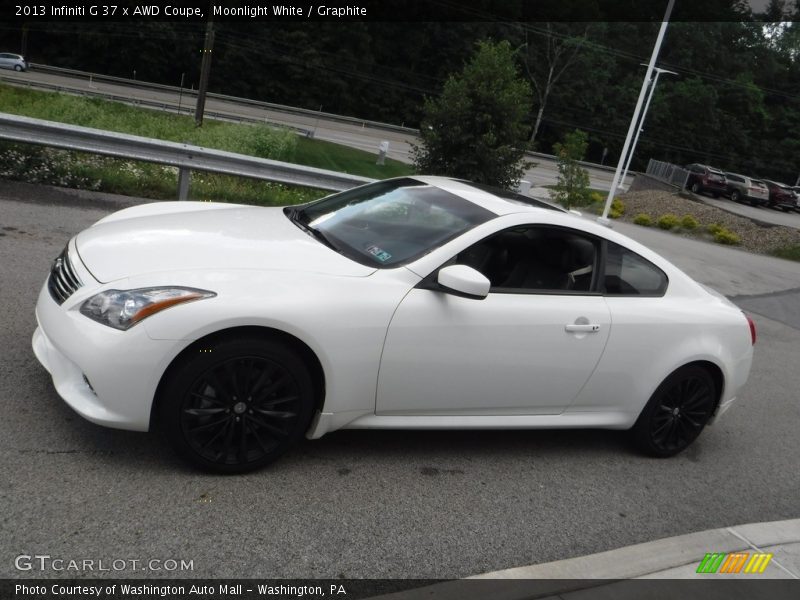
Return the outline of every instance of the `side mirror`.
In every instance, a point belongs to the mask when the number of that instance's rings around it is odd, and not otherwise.
[[[437,279],[437,283],[447,292],[460,296],[473,299],[484,299],[488,294],[490,287],[490,282],[486,277],[476,270],[466,265],[453,265],[443,268],[438,272]]]

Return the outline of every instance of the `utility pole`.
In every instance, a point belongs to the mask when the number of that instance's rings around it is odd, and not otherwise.
[[[20,54],[27,59],[27,53],[28,31],[28,25],[25,23],[22,27],[21,48]]]
[[[207,23],[204,46],[202,53],[201,73],[200,78],[195,115],[195,123],[197,127],[201,127],[203,123],[203,118],[207,91],[211,65],[214,36],[213,21],[209,12],[209,18]]]

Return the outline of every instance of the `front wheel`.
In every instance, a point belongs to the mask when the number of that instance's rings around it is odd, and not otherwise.
[[[716,404],[716,393],[714,381],[706,370],[697,366],[687,366],[672,373],[657,389],[643,410],[632,430],[633,439],[638,448],[647,454],[658,457],[668,457],[678,454],[686,448],[698,437],[712,415]]]
[[[731,200],[734,202],[739,202],[740,198],[740,193],[737,191],[733,191],[731,195]]]
[[[21,66],[20,65],[16,65],[15,64],[14,69],[17,72],[21,72],[23,70]]]
[[[696,194],[699,194],[701,191],[701,187],[699,183],[696,182],[691,185],[691,191]]]
[[[224,473],[240,473],[260,468],[282,455],[305,433],[312,415],[314,393],[311,376],[304,362],[291,348],[275,341],[255,338],[239,339],[230,338],[204,346],[200,344],[170,372],[160,399],[160,423],[169,442],[179,455],[195,465],[207,470]]]

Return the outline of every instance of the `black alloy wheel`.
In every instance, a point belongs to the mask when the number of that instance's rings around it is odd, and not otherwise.
[[[300,357],[289,348],[277,343],[263,340],[230,340],[214,344],[209,348],[200,347],[172,375],[166,386],[161,404],[161,418],[167,438],[179,454],[201,468],[224,473],[246,472],[264,466],[284,453],[305,433],[310,421],[313,404],[313,391],[310,374]]]
[[[716,406],[717,396],[713,379],[705,369],[697,366],[688,366],[674,372],[659,387],[643,410],[632,431],[635,443],[645,453],[659,457],[668,457],[679,453],[691,444],[700,434],[712,415]]]

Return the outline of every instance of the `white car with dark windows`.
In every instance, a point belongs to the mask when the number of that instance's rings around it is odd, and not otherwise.
[[[753,322],[728,300],[699,284],[651,250],[612,230],[548,204],[463,181],[437,177],[408,177],[367,184],[300,207],[272,208],[186,201],[148,204],[113,213],[71,239],[55,263],[38,299],[33,347],[62,398],[82,416],[100,425],[139,431],[161,429],[179,454],[201,468],[235,473],[257,468],[281,455],[303,435],[311,439],[344,428],[459,429],[518,428],[605,428],[627,430],[641,450],[659,457],[681,452],[737,398],[749,374],[756,334]]]

